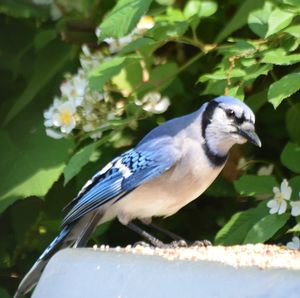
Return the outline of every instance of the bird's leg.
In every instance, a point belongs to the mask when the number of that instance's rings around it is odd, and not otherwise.
[[[165,244],[161,241],[150,234],[144,230],[139,227],[135,224],[131,222],[129,222],[126,226],[138,234],[143,237],[147,240],[153,245],[156,247],[165,247]]]
[[[143,223],[152,228],[162,233],[163,234],[167,235],[169,237],[173,240],[178,241],[184,240],[185,241],[183,238],[176,234],[153,223],[152,222],[148,223],[146,221],[146,223],[142,221]]]
[[[194,246],[201,247],[205,247],[210,246],[213,244],[209,241],[207,240],[201,240],[203,241],[198,240],[193,242],[187,242],[185,239],[178,235],[151,222],[151,220],[143,219],[141,220],[140,220],[143,224],[148,226],[166,235],[172,239],[173,240],[170,244],[166,244],[165,246],[174,247],[172,248],[181,247]]]
[[[198,247],[205,247],[212,246],[212,243],[208,240],[198,240],[194,241],[191,245],[191,246]]]

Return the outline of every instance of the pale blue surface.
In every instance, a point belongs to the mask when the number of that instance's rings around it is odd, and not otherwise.
[[[54,298],[58,297],[71,298],[93,297],[118,298],[151,298],[186,297],[190,298],[207,297],[227,297],[238,298],[247,297],[251,298],[284,297],[295,298],[300,296],[300,271],[295,271],[283,269],[267,269],[263,270],[253,267],[236,268],[215,262],[203,261],[170,261],[157,256],[145,256],[126,253],[108,252],[95,251],[90,249],[66,249],[61,251],[50,260],[32,297],[37,298]]]

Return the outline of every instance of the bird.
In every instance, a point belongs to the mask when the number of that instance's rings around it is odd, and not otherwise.
[[[20,283],[14,297],[16,298],[30,291],[36,284],[44,268],[51,257],[59,250],[66,247],[84,247],[96,226],[116,218],[124,225],[129,227],[148,239],[154,245],[161,245],[160,241],[134,224],[131,221],[135,219],[150,223],[152,217],[169,217],[202,194],[216,178],[223,168],[228,158],[230,148],[235,144],[243,144],[248,141],[261,148],[261,142],[255,131],[255,116],[252,110],[243,102],[233,97],[227,96],[220,96],[205,103],[193,113],[169,120],[153,129],[133,148],[125,152],[111,161],[92,177],[82,188],[78,194],[66,207],[67,213],[61,224],[61,231],[41,255]]]

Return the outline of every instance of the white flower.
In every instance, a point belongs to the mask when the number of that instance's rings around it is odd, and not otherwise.
[[[58,101],[57,97],[56,100],[54,104],[44,113],[45,120],[44,124],[47,128],[52,127],[59,127],[62,133],[68,134],[69,133],[74,129],[76,124],[75,117],[76,109],[74,105],[72,103],[68,102],[64,102]],[[51,131],[49,130],[47,135],[51,134]]]
[[[60,89],[63,98],[64,96],[68,101],[73,102],[74,106],[79,106],[82,104],[88,84],[88,82],[85,76],[83,69],[79,69],[77,74],[73,76],[72,76],[66,80],[61,84]]]
[[[286,247],[290,249],[299,250],[300,248],[300,241],[299,237],[295,236],[292,239],[292,241],[288,242],[286,246],[288,246]]]
[[[262,176],[268,176],[272,174],[274,167],[274,166],[275,165],[271,164],[267,166],[264,166],[260,167],[257,173],[257,175]]]
[[[83,44],[81,48],[82,52],[86,57],[90,57],[91,55],[91,53],[89,47],[85,44]]]
[[[55,139],[59,139],[63,138],[63,134],[60,133],[52,129],[48,128],[46,128],[46,135],[50,137]]]
[[[55,111],[62,103],[60,99],[56,96],[54,98],[53,104],[49,107],[50,108],[43,113],[45,119],[44,122],[45,127],[50,127],[54,126],[53,121],[53,115]]]
[[[292,206],[291,215],[294,216],[299,216],[300,214],[300,198],[299,200],[291,202],[290,201],[291,208]],[[300,191],[299,193],[299,198],[300,196]]]
[[[143,16],[138,23],[133,33],[142,34],[146,31],[154,27],[154,20],[152,16],[146,15],[147,16]]]
[[[267,205],[270,209],[270,214],[273,214],[278,213],[279,215],[285,213],[285,212],[287,208],[287,200],[290,200],[292,191],[291,187],[289,187],[288,182],[285,178],[281,183],[280,190],[278,187],[274,187],[273,190],[274,194],[274,198],[267,203]]]
[[[107,38],[103,40],[109,45],[109,50],[111,54],[117,53],[118,52],[125,46],[130,43],[133,39],[132,34],[130,34],[128,35],[117,39],[115,38]]]
[[[113,112],[109,112],[107,115],[106,119],[109,121],[114,120],[116,117],[114,113]]]
[[[98,129],[91,123],[88,123],[83,126],[83,130],[86,132],[94,132],[89,135],[92,139],[100,139],[102,136],[102,131],[98,130],[99,131],[95,131]]]
[[[161,94],[157,92],[149,92],[141,99],[143,100],[137,100],[135,101],[136,105],[141,106],[146,111],[159,114],[165,112],[168,108],[170,104],[170,101],[168,97],[161,97]]]
[[[66,102],[57,108],[57,112],[53,114],[53,122],[54,126],[59,127],[60,127],[61,132],[64,133],[68,134],[74,129],[76,125],[75,116],[76,110],[75,106],[71,103],[70,102]]]
[[[106,58],[101,51],[91,52],[88,46],[87,45],[83,45],[81,49],[82,49],[82,53],[80,55],[80,63],[82,68],[87,72],[94,68],[98,66],[103,62],[111,59],[111,57],[107,56]]]
[[[53,21],[54,19],[54,21],[59,19],[63,15],[61,10],[59,6],[54,2],[53,2],[50,8],[50,14]]]
[[[97,38],[100,38],[101,32],[101,31],[100,27],[97,27],[95,31],[95,34]]]

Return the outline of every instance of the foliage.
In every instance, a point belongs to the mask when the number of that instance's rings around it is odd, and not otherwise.
[[[300,44],[299,2],[290,0],[262,1],[257,0],[235,1],[191,0],[187,1],[163,0],[142,1],[132,0],[107,1],[87,0],[35,0],[29,1],[9,0],[0,2],[0,59],[0,83],[2,92],[0,141],[3,149],[0,164],[1,183],[0,192],[1,231],[0,236],[0,294],[7,297],[11,296],[21,277],[58,231],[63,214],[59,212],[76,194],[87,179],[114,157],[133,145],[152,128],[168,119],[194,111],[205,101],[219,95],[231,95],[244,100],[256,113],[258,133],[264,143],[261,150],[248,145],[233,149],[230,159],[222,174],[201,198],[168,219],[159,220],[161,225],[189,239],[207,238],[224,245],[261,242],[285,243],[300,232],[300,165],[299,95],[300,85]],[[140,239],[114,221],[98,229],[90,242],[123,245]]]

